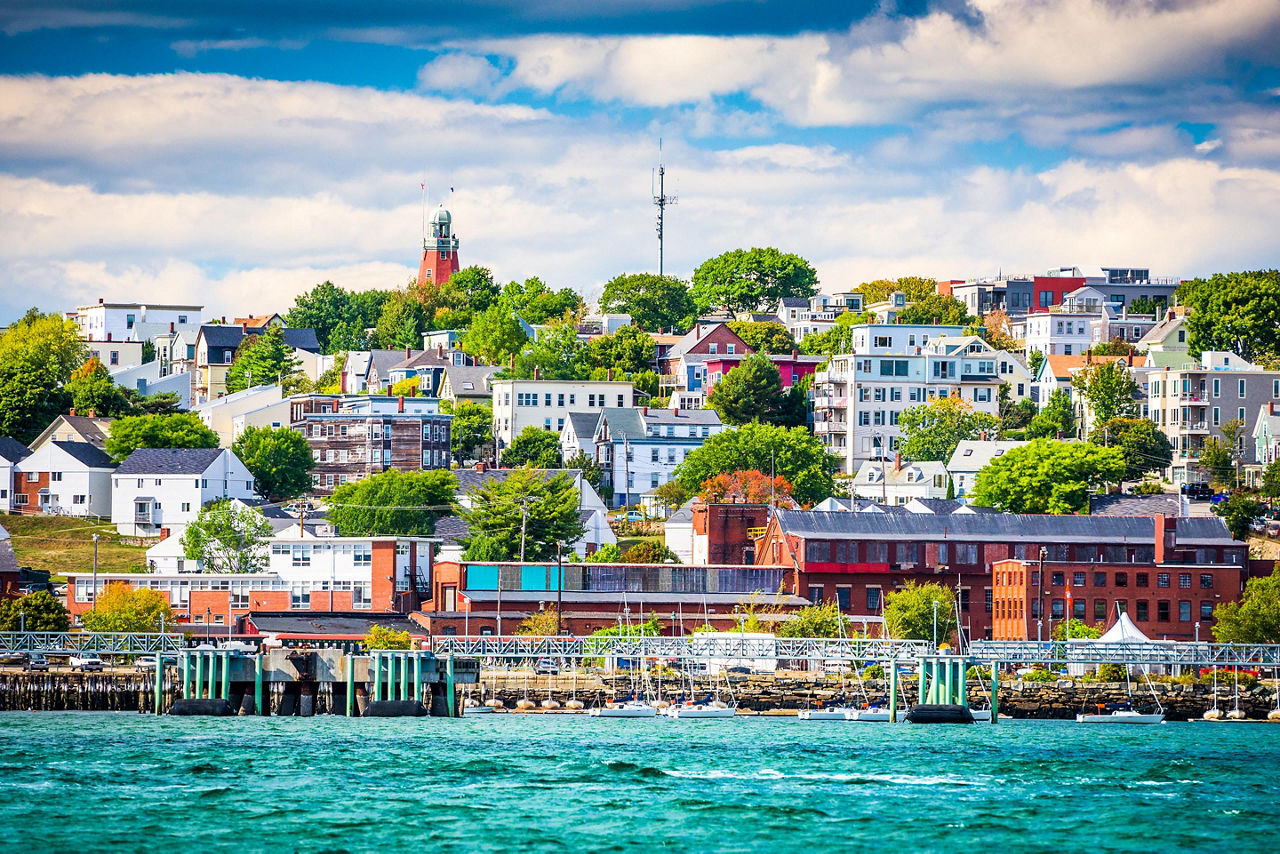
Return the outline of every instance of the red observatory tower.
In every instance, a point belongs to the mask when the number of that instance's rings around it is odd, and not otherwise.
[[[424,238],[424,244],[418,277],[419,287],[428,283],[443,284],[460,269],[458,254],[458,238],[452,233],[451,214],[441,205],[434,213],[431,220],[431,235]]]

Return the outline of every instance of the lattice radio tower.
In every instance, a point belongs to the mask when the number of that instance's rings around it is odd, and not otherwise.
[[[659,156],[660,162],[656,172],[656,193],[654,193],[653,182],[653,176],[651,176],[651,193],[653,193],[653,202],[658,209],[656,232],[658,237],[659,255],[659,276],[663,275],[664,269],[664,221],[665,207],[677,204],[678,197],[674,194],[666,194],[664,188],[665,167],[661,162],[661,139],[659,149]]]

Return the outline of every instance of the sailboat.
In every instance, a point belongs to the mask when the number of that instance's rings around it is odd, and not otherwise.
[[[726,674],[725,685],[732,702],[727,704],[719,699],[719,693],[713,683],[711,690],[703,700],[675,703],[663,711],[666,716],[675,719],[710,719],[735,717],[737,709],[736,702],[733,697],[731,685]],[[689,677],[690,695],[694,695],[692,672]]]
[[[620,700],[616,700],[602,707],[591,708],[588,712],[590,717],[613,718],[652,718],[658,715],[657,707],[647,702],[646,698],[638,694],[635,679],[635,668],[632,666],[630,676],[631,687],[628,695]],[[630,631],[629,613],[624,594],[623,603],[623,612],[628,615],[624,628],[623,617],[619,617],[619,636],[626,636]],[[644,666],[643,659],[639,665]]]
[[[1203,719],[1209,721],[1214,721],[1219,720],[1224,716],[1218,705],[1217,669],[1216,665],[1213,669],[1213,704],[1211,709],[1205,711],[1203,715]]]
[[[1105,723],[1149,725],[1164,723],[1165,714],[1148,676],[1143,672],[1156,704],[1157,712],[1151,713],[1140,712],[1134,709],[1132,701],[1132,689],[1129,680],[1129,666],[1125,665],[1126,685],[1129,698],[1128,702],[1116,706],[1098,705],[1096,714],[1077,714],[1076,721],[1082,723]]]

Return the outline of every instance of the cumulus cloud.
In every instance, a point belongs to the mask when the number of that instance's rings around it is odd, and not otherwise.
[[[485,94],[491,91],[501,75],[500,70],[484,57],[465,53],[445,53],[423,66],[418,72],[418,84],[421,89],[449,94]]]

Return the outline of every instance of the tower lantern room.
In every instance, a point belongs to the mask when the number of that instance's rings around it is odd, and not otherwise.
[[[442,284],[460,269],[458,255],[459,242],[457,236],[453,234],[451,213],[441,205],[432,215],[430,236],[424,237],[424,243],[418,278],[419,286],[429,283]]]

